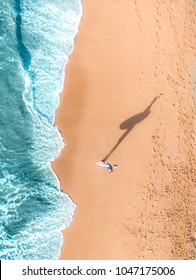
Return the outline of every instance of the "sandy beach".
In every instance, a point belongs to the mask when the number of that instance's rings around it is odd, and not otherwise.
[[[61,100],[57,112],[56,123],[63,136],[66,147],[52,165],[61,183],[61,187],[77,205],[73,221],[68,229],[63,231],[64,243],[60,259],[196,259],[196,230],[195,226],[196,210],[196,162],[195,158],[196,128],[196,85],[196,3],[192,0],[175,1],[109,0],[83,0],[84,13],[75,42],[74,49],[67,63],[64,90],[61,94]],[[118,168],[110,174],[104,169],[95,164],[104,158],[107,162],[118,164]]]

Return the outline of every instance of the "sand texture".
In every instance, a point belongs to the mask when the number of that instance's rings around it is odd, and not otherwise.
[[[56,122],[67,146],[52,166],[60,180],[63,191],[69,194],[77,206],[73,222],[64,232],[64,244],[60,259],[196,259],[196,231],[195,227],[196,209],[196,147],[196,116],[196,3],[192,0],[171,1],[167,0],[136,1],[122,0],[83,0],[84,13],[76,40],[74,50],[70,57],[66,70],[65,86],[57,113]],[[118,168],[110,174],[95,163],[103,159],[118,164]]]

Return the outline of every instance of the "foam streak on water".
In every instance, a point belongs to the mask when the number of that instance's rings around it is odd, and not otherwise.
[[[0,259],[58,259],[63,239],[60,230],[70,224],[74,213],[75,205],[67,195],[60,191],[59,181],[51,168],[51,163],[59,154],[64,145],[61,135],[54,124],[55,116],[55,111],[59,103],[59,93],[63,87],[65,66],[74,44],[74,38],[77,32],[82,13],[81,0],[0,0],[0,89],[1,93],[0,112],[0,235]]]

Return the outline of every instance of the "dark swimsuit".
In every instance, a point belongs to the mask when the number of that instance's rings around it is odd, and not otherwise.
[[[110,169],[113,173],[113,168],[111,164],[108,163],[109,167],[109,171]]]

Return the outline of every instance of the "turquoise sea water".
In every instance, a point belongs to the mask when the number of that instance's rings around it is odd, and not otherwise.
[[[58,130],[54,125],[55,111],[59,102],[59,94],[63,86],[65,65],[73,48],[74,40],[82,14],[81,0],[0,0],[0,259],[58,259],[63,239],[60,230],[70,224],[74,213],[75,205],[67,195],[60,191],[59,181],[52,170],[50,164],[59,154],[64,145],[62,138]]]

